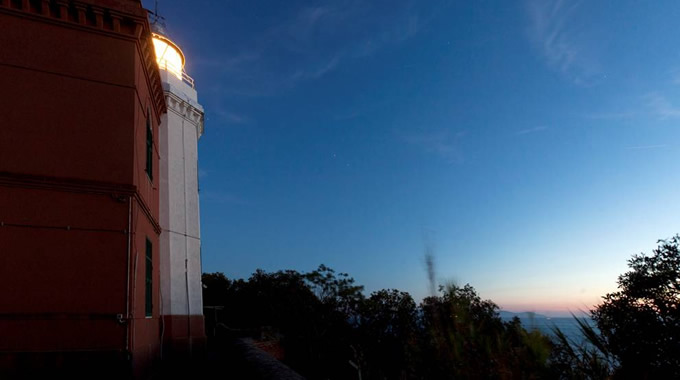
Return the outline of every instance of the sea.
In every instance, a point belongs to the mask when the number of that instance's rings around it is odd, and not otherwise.
[[[556,327],[560,329],[572,343],[577,344],[583,343],[585,339],[580,330],[577,321],[572,317],[534,317],[518,316],[524,328],[530,331],[533,330],[537,330],[549,336],[554,337],[554,333],[553,328]],[[595,323],[591,318],[585,318],[585,322],[597,330]],[[503,321],[510,321],[513,317],[503,317]]]

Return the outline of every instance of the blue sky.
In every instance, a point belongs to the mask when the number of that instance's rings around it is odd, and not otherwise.
[[[369,291],[396,287],[420,298],[428,293],[423,254],[426,246],[433,246],[439,282],[471,283],[481,295],[510,310],[561,311],[589,307],[614,286],[630,255],[655,248],[657,240],[679,232],[678,174],[680,126],[680,48],[677,37],[680,3],[673,1],[360,1],[159,1],[170,37],[182,47],[187,57],[186,71],[195,78],[200,101],[206,109],[205,134],[199,143],[203,271],[220,271],[231,277],[248,277],[256,268],[311,270],[322,263],[351,275]]]

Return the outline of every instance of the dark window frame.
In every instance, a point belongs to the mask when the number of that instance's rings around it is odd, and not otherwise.
[[[150,180],[153,182],[153,132],[152,127],[150,110],[147,107],[146,128],[146,165],[145,170]]]

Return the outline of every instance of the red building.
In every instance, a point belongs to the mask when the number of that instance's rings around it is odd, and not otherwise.
[[[89,365],[102,371],[92,377],[98,378],[116,369],[142,376],[161,353],[159,254],[159,124],[166,107],[146,14],[139,0],[0,0],[0,199],[0,371]]]

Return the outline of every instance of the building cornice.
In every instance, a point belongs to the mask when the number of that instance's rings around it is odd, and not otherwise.
[[[140,0],[42,0],[36,1],[22,0],[18,2],[10,0],[0,0],[0,12],[37,20],[43,22],[57,24],[63,27],[72,28],[136,42],[138,53],[142,57],[146,80],[152,96],[157,118],[160,122],[160,115],[167,112],[160,76],[156,62],[149,23],[147,17],[147,12],[142,6]]]
[[[192,124],[197,128],[197,137],[200,138],[204,131],[204,114],[202,109],[196,107],[180,97],[171,92],[165,91],[165,96],[168,112],[174,112]]]

